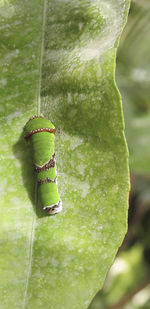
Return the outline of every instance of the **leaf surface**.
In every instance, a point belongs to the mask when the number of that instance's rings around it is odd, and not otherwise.
[[[16,0],[1,3],[1,26],[3,30],[1,34],[3,45],[1,58],[3,94],[1,106],[1,160],[2,164],[1,209],[1,239],[3,243],[0,264],[2,272],[0,277],[2,290],[1,305],[3,309],[17,308],[28,309],[36,308],[75,309],[87,308],[95,294],[102,286],[107,272],[124,237],[127,226],[127,216],[129,183],[128,170],[128,154],[123,132],[124,128],[123,122],[120,96],[115,84],[114,77],[116,50],[118,39],[125,21],[128,9],[128,1],[113,0],[109,1],[50,1],[44,2],[29,0],[22,2]],[[54,123],[57,129],[55,148],[57,159],[58,180],[59,190],[63,204],[63,210],[61,214],[50,217],[43,216],[36,201],[36,192],[29,147],[23,139],[22,128],[29,117],[37,113],[37,108]]]

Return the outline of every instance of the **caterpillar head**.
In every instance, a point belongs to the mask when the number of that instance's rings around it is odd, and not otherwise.
[[[49,215],[57,214],[57,213],[61,212],[62,208],[62,203],[60,199],[59,202],[56,204],[49,206],[44,207],[43,210]]]

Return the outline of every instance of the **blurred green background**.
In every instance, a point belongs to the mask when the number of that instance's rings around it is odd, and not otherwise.
[[[133,0],[131,4],[128,21],[121,37],[117,58],[116,80],[123,99],[123,104],[125,123],[125,129],[130,157],[131,185],[129,204],[129,218],[128,216],[129,225],[128,232],[113,264],[108,274],[102,291],[98,293],[88,309],[150,309],[150,0]]]

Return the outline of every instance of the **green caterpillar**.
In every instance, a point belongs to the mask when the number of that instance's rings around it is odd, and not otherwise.
[[[40,200],[44,211],[48,214],[54,214],[59,213],[62,209],[62,203],[58,193],[57,184],[56,165],[54,149],[54,135],[56,130],[53,124],[47,119],[41,115],[39,116],[34,116],[29,119],[24,128],[25,139],[30,141],[32,149],[35,174],[36,172]]]

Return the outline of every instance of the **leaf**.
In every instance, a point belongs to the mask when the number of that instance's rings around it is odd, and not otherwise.
[[[150,4],[148,0],[141,1],[143,2],[137,1],[132,4],[128,22],[123,35],[118,54],[117,76],[118,84],[122,94],[123,98],[125,118],[126,128],[126,135],[128,143],[130,156],[130,166],[132,171],[138,173],[148,173],[150,164],[150,137],[149,133],[150,127],[150,103],[149,96],[150,98],[149,78],[150,74],[149,63],[150,59],[149,55],[150,43],[149,39],[150,33],[149,23],[150,15]]]
[[[87,308],[95,294],[102,286],[108,270],[124,237],[127,226],[127,213],[129,184],[128,165],[128,155],[124,137],[121,101],[114,79],[116,48],[119,36],[124,24],[128,9],[128,1],[113,0],[105,1],[49,1],[45,2],[29,0],[22,2],[16,0],[1,2],[1,29],[2,55],[1,60],[3,93],[1,109],[1,150],[2,172],[1,201],[1,239],[3,243],[0,261],[2,294],[1,295],[1,305],[3,309],[12,308],[30,309],[34,308],[77,309]],[[23,138],[22,129],[29,117],[37,113],[37,108],[55,124],[57,131],[55,147],[57,158],[57,165],[59,190],[63,204],[63,212],[59,215],[48,217],[42,215],[35,197],[34,180],[30,151]],[[41,89],[41,99],[38,97]]]

